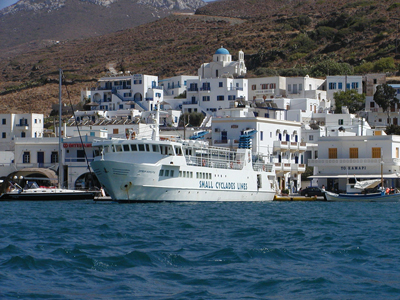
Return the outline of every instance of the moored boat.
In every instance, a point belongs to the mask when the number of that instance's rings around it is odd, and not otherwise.
[[[369,193],[351,194],[343,193],[335,194],[337,193],[327,192],[325,193],[325,197],[327,201],[337,201],[360,202],[395,202],[400,201],[400,193],[390,194],[386,194],[384,190],[383,192]]]
[[[36,182],[28,182],[24,189],[15,183],[11,183],[10,190],[0,196],[0,201],[10,201],[14,200],[27,201],[43,201],[72,200],[93,200],[95,195],[94,192],[75,190],[55,188],[51,188],[39,187]]]
[[[221,147],[210,147],[207,142],[196,140],[161,140],[157,138],[149,139],[118,139],[99,141],[94,141],[92,145],[97,150],[97,155],[91,165],[94,172],[100,182],[112,199],[121,202],[186,201],[272,201],[275,194],[275,175],[273,164],[263,160],[261,156],[253,157],[250,138],[253,131],[241,136],[242,143],[236,151]]]

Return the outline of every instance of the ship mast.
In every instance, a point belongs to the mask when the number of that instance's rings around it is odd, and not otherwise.
[[[59,165],[58,172],[58,187],[61,188],[63,187],[63,173],[62,152],[62,127],[61,129],[62,123],[62,102],[61,98],[62,92],[62,69],[59,69],[59,126],[58,130],[59,138],[59,146],[58,161]]]

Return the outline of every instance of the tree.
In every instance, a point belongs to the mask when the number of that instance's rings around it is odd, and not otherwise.
[[[341,113],[342,111],[342,107],[346,105],[350,113],[355,113],[363,109],[365,105],[365,94],[360,94],[354,89],[350,90],[336,92],[334,93],[335,107],[335,113]]]
[[[396,125],[392,125],[394,124],[391,125],[386,127],[385,133],[388,135],[400,135],[400,126]]]
[[[387,84],[381,84],[383,85],[378,85],[375,93],[373,99],[377,105],[381,107],[383,111],[383,112],[387,112],[389,126],[390,124],[390,108],[400,101],[397,97],[396,99],[396,93],[397,95],[396,89]]]

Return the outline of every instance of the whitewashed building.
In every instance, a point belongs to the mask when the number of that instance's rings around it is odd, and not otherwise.
[[[92,110],[101,110],[105,111],[125,109],[137,109],[143,111],[153,110],[155,105],[163,100],[163,88],[158,85],[158,77],[156,76],[140,74],[118,74],[113,76],[105,77],[100,78],[96,87],[89,90],[81,91],[81,97],[83,102],[90,106]]]
[[[15,137],[26,138],[39,138],[43,136],[43,114],[35,114],[25,113],[23,114],[0,114],[0,130],[1,134],[0,145],[0,150],[10,150],[12,146],[12,141]]]
[[[301,173],[305,172],[306,165],[303,162],[303,154],[306,149],[306,143],[301,143],[301,123],[257,117],[255,117],[250,109],[247,108],[243,109],[228,109],[220,112],[224,112],[226,116],[213,119],[212,128],[212,142],[214,146],[234,148],[238,147],[239,137],[245,130],[253,129],[258,130],[252,142],[253,151],[264,157],[266,161],[273,162],[275,166],[279,188],[282,189],[288,188],[295,193],[301,186]]]
[[[358,76],[351,75],[347,76],[326,76],[326,87],[328,102],[329,100],[333,109],[335,106],[334,97],[334,93],[336,92],[350,90],[356,90],[359,94],[363,94],[363,76]]]
[[[377,179],[381,178],[381,173],[385,181],[385,186],[400,187],[400,136],[390,135],[374,135],[372,136],[328,136],[320,138],[318,145],[318,159],[312,159],[308,161],[309,165],[314,167],[314,180],[318,180],[318,185],[325,185],[328,190],[338,190],[345,191],[347,183],[354,183],[354,177],[358,180],[369,179]]]

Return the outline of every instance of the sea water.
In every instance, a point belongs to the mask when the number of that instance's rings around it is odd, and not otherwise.
[[[400,203],[253,202],[245,203],[157,203],[135,204],[97,203],[88,201],[54,202],[0,202],[0,299],[396,299],[400,298]]]

